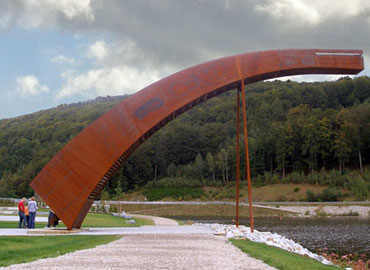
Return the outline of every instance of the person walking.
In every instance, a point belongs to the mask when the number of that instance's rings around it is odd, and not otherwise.
[[[35,197],[32,197],[30,201],[28,202],[29,218],[29,227],[32,228],[30,229],[35,228],[35,220],[36,214],[37,208],[38,210],[37,204],[35,200]]]
[[[24,223],[26,222],[25,217],[25,212],[24,201],[27,199],[23,198],[18,202],[19,218],[19,228],[25,228],[26,224]],[[22,224],[23,222],[23,226]]]

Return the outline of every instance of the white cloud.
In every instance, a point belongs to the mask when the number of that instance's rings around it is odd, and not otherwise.
[[[90,22],[94,20],[94,13],[91,7],[91,0],[21,0],[11,3],[7,2],[5,8],[4,13],[0,21],[0,25],[4,28],[8,27],[11,19],[19,23],[18,24],[27,29],[31,29],[39,27],[52,27],[57,25],[64,19],[68,21],[88,21]]]
[[[109,53],[109,49],[107,45],[103,40],[98,40],[100,41],[97,41],[88,48],[88,52],[87,53],[88,57],[97,59],[98,60],[102,60],[107,57]]]
[[[291,21],[292,20],[296,21],[296,26],[302,23],[307,24],[316,25],[320,23],[322,19],[319,13],[315,8],[311,7],[302,1],[300,0],[281,0],[273,1],[269,0],[267,4],[260,4],[255,6],[255,10],[260,12],[267,13],[274,17],[278,19]]]
[[[11,17],[9,13],[4,13],[6,14],[0,14],[0,29],[3,29],[7,28],[8,24],[9,24],[10,20]]]
[[[62,74],[62,78],[66,80],[60,92],[56,95],[56,99],[60,99],[76,95],[81,95],[86,97],[90,97],[110,95],[119,95],[132,93],[150,84],[159,79],[158,74],[151,72],[139,71],[139,70],[129,66],[122,65],[117,67],[92,70],[82,74],[76,74],[76,72],[66,72]]]
[[[93,12],[90,6],[90,0],[40,0],[38,1],[50,3],[50,5],[60,11],[64,14],[66,18],[70,19],[70,20],[80,16],[86,17],[84,18],[88,20],[92,20],[94,19]]]
[[[352,78],[356,77],[353,75],[293,75],[295,76],[290,76],[280,77],[272,79],[271,79],[265,81],[272,81],[276,80],[285,81],[289,80],[299,82],[308,82],[327,81],[335,81],[343,77],[347,77],[347,76]]]
[[[270,15],[274,18],[287,23],[294,27],[302,25],[308,25],[315,26],[320,24],[327,20],[333,19],[335,20],[364,15],[368,17],[368,21],[370,22],[370,1],[366,0],[354,0],[350,1],[344,0],[325,0],[327,1],[317,0],[306,1],[302,0],[265,0],[264,3],[260,3],[254,6],[254,9],[259,12],[265,13]]]
[[[60,64],[73,64],[75,63],[75,59],[71,57],[67,57],[63,55],[59,55],[57,56],[56,56],[50,59],[50,62]]]
[[[20,77],[16,79],[16,85],[17,83],[16,91],[21,94],[22,97],[35,96],[40,94],[49,92],[49,88],[45,85],[42,85],[34,75],[30,75],[26,76]]]

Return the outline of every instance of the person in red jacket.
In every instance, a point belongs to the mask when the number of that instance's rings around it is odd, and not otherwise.
[[[24,203],[26,199],[24,198],[23,198],[19,201],[18,205],[19,215],[19,228],[25,228],[26,224],[25,216],[25,212]],[[22,223],[23,221],[23,225],[22,227]]]

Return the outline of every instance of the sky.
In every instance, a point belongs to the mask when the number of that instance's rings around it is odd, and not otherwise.
[[[145,0],[141,1],[121,0],[0,0],[0,119],[14,117],[65,104],[93,99],[99,96],[131,94],[158,80],[187,67],[218,58],[241,53],[274,49],[304,48],[337,49],[364,49],[365,70],[359,74],[370,76],[370,69],[366,68],[370,60],[370,0],[188,0]],[[289,78],[299,81],[312,81],[335,80],[340,76],[305,75]]]

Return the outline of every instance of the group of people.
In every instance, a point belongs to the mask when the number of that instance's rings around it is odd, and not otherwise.
[[[18,205],[19,215],[19,228],[31,228],[29,229],[35,228],[35,221],[37,209],[38,209],[36,201],[34,196],[27,201],[27,199],[23,198],[19,201]]]

